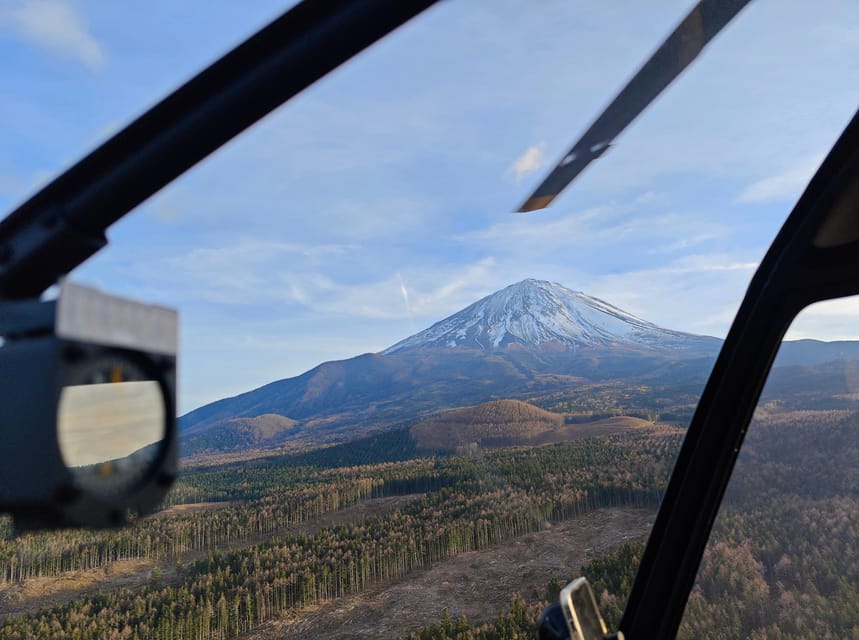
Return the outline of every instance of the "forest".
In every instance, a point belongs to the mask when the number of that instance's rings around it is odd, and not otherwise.
[[[657,427],[646,432],[590,439],[539,448],[498,450],[477,456],[437,457],[345,467],[295,466],[277,460],[197,469],[185,476],[170,498],[173,503],[228,502],[223,508],[147,518],[126,529],[112,532],[69,531],[6,537],[0,546],[0,577],[4,582],[59,575],[69,570],[99,568],[127,558],[199,558],[181,566],[174,581],[154,581],[142,588],[118,588],[30,614],[8,617],[0,628],[0,638],[233,638],[284,612],[361,591],[371,585],[391,581],[451,555],[487,547],[597,508],[618,505],[658,505],[680,438],[680,430]],[[371,497],[408,494],[417,496],[403,507],[353,523],[324,528],[312,534],[278,534],[290,525]]]
[[[680,428],[656,425],[647,429],[538,447],[514,447],[455,455],[417,456],[404,430],[389,437],[374,436],[350,449],[340,445],[302,454],[189,469],[172,492],[165,511],[119,531],[69,531],[13,536],[7,521],[0,530],[0,586],[84,570],[101,570],[123,560],[141,559],[173,564],[176,570],[136,587],[120,587],[76,598],[59,605],[5,617],[0,623],[1,638],[151,638],[234,639],[279,616],[393,582],[458,554],[485,549],[605,506],[657,506],[683,434]],[[859,635],[859,555],[854,544],[859,525],[859,416],[841,408],[800,409],[766,395],[752,424],[692,592],[680,631],[679,638],[761,638],[854,637]],[[554,580],[540,593],[510,593],[510,603],[492,620],[469,620],[448,612],[430,626],[403,630],[408,639],[453,638],[505,639],[533,638],[538,614],[562,586]],[[643,541],[626,544],[570,573],[589,577],[607,622],[617,626],[643,549]],[[410,497],[398,507],[354,521],[302,531],[296,526],[371,500],[392,496]],[[175,507],[202,503],[219,507],[184,511]]]
[[[859,638],[859,549],[855,546],[859,525],[859,470],[859,415],[837,410],[775,412],[772,405],[759,409],[744,446],[704,556],[677,636],[681,640],[705,638],[797,640],[811,638]],[[544,607],[556,599],[560,583],[552,583],[543,596],[526,602],[517,594],[495,621],[477,624],[447,615],[433,625],[410,633],[409,640],[520,640],[534,638],[538,616]],[[610,554],[584,565],[578,574],[587,576],[596,594],[602,614],[611,628],[617,628],[644,548],[643,541],[622,546]]]

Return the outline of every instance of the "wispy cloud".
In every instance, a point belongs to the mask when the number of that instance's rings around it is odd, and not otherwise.
[[[661,205],[666,203],[669,199],[665,193],[656,192],[651,190],[652,191],[646,191],[642,193],[635,198],[635,203],[641,205]]]
[[[422,269],[407,273],[398,273],[382,279],[367,279],[361,282],[330,281],[327,289],[313,288],[313,295],[304,301],[307,307],[317,312],[383,320],[406,320],[410,323],[418,323],[418,329],[468,305],[478,298],[492,291],[493,273],[497,264],[493,258],[487,257],[472,263],[441,266],[431,272]]]
[[[545,165],[545,145],[542,143],[530,146],[521,156],[519,156],[507,171],[507,177],[518,183],[524,178],[536,172]]]
[[[396,273],[400,283],[400,288],[402,295],[405,308],[409,317],[410,326],[412,331],[415,332],[414,317],[409,298],[409,291],[400,273]]]
[[[674,213],[644,214],[637,205],[616,202],[592,207],[565,215],[518,216],[475,231],[455,235],[452,239],[465,245],[479,247],[499,255],[524,256],[563,254],[573,248],[588,252],[601,245],[604,250],[623,251],[627,258],[682,251],[726,235],[729,231],[720,224],[696,218],[694,213]]]
[[[855,319],[859,313],[859,295],[851,297],[817,303],[807,308],[800,313],[791,325],[785,339],[801,339],[805,338],[823,340],[859,340],[859,331]]]
[[[89,30],[85,20],[71,3],[61,0],[29,0],[24,2],[10,3],[0,9],[0,24],[8,24],[24,38],[59,55],[73,58],[84,64],[89,70],[96,71],[103,67],[106,57],[102,46]]]
[[[647,253],[654,254],[668,253],[682,251],[720,238],[726,235],[727,231],[710,232],[682,238],[672,242],[655,247]]]
[[[747,186],[737,198],[738,202],[753,203],[758,203],[774,201],[796,200],[806,186],[823,159],[823,155],[816,155],[799,165],[788,168],[776,174],[757,181]]]
[[[329,291],[335,287],[330,278],[320,272],[320,266],[347,255],[356,246],[336,244],[315,245],[245,238],[230,244],[193,249],[180,255],[169,255],[151,259],[143,256],[131,257],[122,265],[114,268],[132,282],[146,283],[136,294],[168,300],[194,301],[234,307],[263,304],[279,305],[290,304],[306,305],[319,296],[319,292]]]
[[[459,242],[495,249],[520,250],[530,251],[534,248],[546,249],[558,246],[568,246],[584,239],[589,242],[594,241],[594,236],[600,229],[612,225],[616,211],[610,207],[593,207],[585,210],[560,217],[541,216],[518,216],[503,222],[499,222],[482,229],[455,235],[453,239]],[[611,229],[611,235],[617,235],[617,229]],[[585,232],[592,234],[586,237]]]
[[[481,258],[471,263],[440,263],[430,270],[419,267],[381,274],[356,267],[355,260],[362,260],[364,249],[358,245],[329,244],[325,245],[308,245],[246,237],[231,244],[194,249],[181,255],[170,255],[153,259],[139,258],[114,269],[130,285],[141,284],[129,295],[171,303],[172,299],[185,305],[197,303],[238,309],[264,307],[278,309],[278,313],[312,312],[322,317],[345,317],[378,320],[397,320],[422,325],[470,303],[491,291],[494,284],[510,284],[492,278],[496,262],[492,257]]]
[[[641,317],[667,328],[718,336],[725,335],[758,263],[749,259],[745,253],[719,253],[686,255],[655,267],[594,276],[584,285],[598,296]],[[682,299],[682,305],[670,302]]]

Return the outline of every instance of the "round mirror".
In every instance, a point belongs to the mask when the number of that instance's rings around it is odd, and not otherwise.
[[[107,363],[106,368],[93,369],[87,377],[91,382],[63,387],[61,392],[58,413],[58,438],[63,461],[73,473],[80,487],[96,493],[109,494],[126,490],[142,479],[158,456],[160,446],[166,435],[165,405],[159,384],[152,380],[128,380],[136,372],[129,370],[128,364]]]

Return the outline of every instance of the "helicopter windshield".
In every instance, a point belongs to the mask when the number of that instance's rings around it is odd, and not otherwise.
[[[651,107],[547,210],[530,215],[512,213],[689,8],[688,1],[637,8],[506,1],[441,3],[334,72],[152,198],[111,230],[111,247],[74,272],[75,277],[182,309],[179,430],[183,472],[160,513],[120,530],[13,534],[5,520],[0,539],[0,635],[12,637],[432,637],[532,637],[539,611],[575,574],[588,576],[607,624],[615,630],[685,430],[747,284],[781,223],[857,105],[857,10],[833,0],[804,7],[752,3]],[[276,2],[231,8],[187,3],[129,8],[56,0],[0,8],[0,48],[7,95],[0,102],[0,203],[8,208],[135,113],[286,7]],[[815,366],[832,354],[831,340],[859,341],[859,333],[830,333],[822,323],[817,342],[792,346]],[[725,601],[713,598],[688,613],[702,624],[718,624]],[[776,551],[752,544],[749,563],[766,563]],[[843,357],[859,362],[859,348]]]

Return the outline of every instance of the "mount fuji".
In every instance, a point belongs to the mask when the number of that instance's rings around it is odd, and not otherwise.
[[[533,349],[628,346],[667,349],[686,349],[714,344],[715,339],[664,329],[624,311],[606,302],[578,291],[573,291],[557,283],[529,279],[509,286],[480,300],[449,317],[383,351],[385,355],[433,348],[469,348],[490,351],[517,345]]]
[[[183,454],[280,446],[288,442],[322,443],[350,440],[371,433],[408,425],[441,410],[503,399],[536,399],[596,384],[659,385],[669,383],[702,385],[720,347],[721,340],[661,328],[601,300],[555,283],[528,279],[502,289],[380,352],[322,364],[299,376],[280,380],[243,394],[206,405],[180,418]]]

